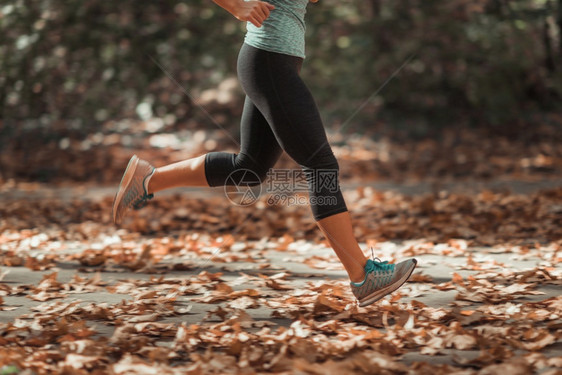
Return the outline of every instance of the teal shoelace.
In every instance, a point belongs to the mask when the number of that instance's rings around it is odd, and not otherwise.
[[[370,250],[371,250],[372,259],[368,260],[365,266],[365,270],[366,274],[372,272],[376,274],[380,272],[393,271],[394,269],[394,264],[388,264],[388,260],[383,262],[380,259],[375,257],[373,248],[371,246]]]
[[[378,258],[374,258],[373,249],[371,251],[374,259],[368,259],[366,264],[364,268],[365,272],[365,278],[362,282],[358,283],[353,283],[351,284],[357,287],[363,286],[370,272],[377,276],[384,276],[381,278],[377,278],[377,284],[383,284],[389,281],[393,273],[395,265],[393,264],[389,264],[388,261],[382,261]]]
[[[154,194],[148,194],[146,190],[145,183],[147,178],[151,177],[154,173],[155,169],[153,166],[151,173],[144,177],[142,184],[143,193],[142,196],[137,199],[132,203],[132,207],[136,210],[138,210],[144,207],[148,204],[148,201],[152,199],[154,196]]]
[[[140,209],[146,206],[149,200],[153,198],[155,196],[152,194],[148,194],[147,196],[146,192],[143,196],[136,200],[133,204],[133,208],[136,210]]]
[[[394,264],[389,264],[388,261],[377,261],[372,259],[368,259],[366,264],[365,267],[365,272],[368,273],[372,273],[370,272],[376,273],[388,271],[392,271],[394,268]]]
[[[388,264],[388,261],[381,262],[380,259],[378,261],[369,259],[365,265],[365,269],[366,275],[372,272],[375,276],[374,287],[378,289],[387,285],[391,282],[392,277],[394,269],[394,264]]]

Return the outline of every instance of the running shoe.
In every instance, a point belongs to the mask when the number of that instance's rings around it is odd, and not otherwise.
[[[379,300],[385,296],[393,292],[403,285],[408,279],[415,268],[417,263],[416,259],[411,259],[395,264],[389,264],[387,261],[383,262],[371,259],[368,259],[365,268],[366,275],[364,280],[359,283],[350,282],[352,291],[361,307],[369,305]]]
[[[153,194],[148,194],[148,182],[156,169],[146,161],[138,158],[136,155],[133,155],[128,164],[119,186],[119,189],[115,197],[113,204],[113,217],[114,223],[119,224],[127,211],[132,208],[139,209],[145,206],[149,200],[153,198]]]

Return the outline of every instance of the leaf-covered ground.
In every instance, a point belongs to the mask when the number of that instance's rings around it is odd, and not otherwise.
[[[391,261],[415,256],[420,263],[412,279],[396,293],[367,308],[357,307],[350,293],[344,271],[315,228],[308,207],[268,206],[265,197],[249,208],[232,206],[219,190],[214,194],[187,190],[159,196],[147,208],[129,216],[121,229],[110,224],[112,196],[104,189],[50,189],[39,185],[6,183],[0,189],[0,366],[5,372],[87,374],[223,374],[227,373],[380,374],[559,374],[562,370],[562,231],[562,188],[544,189],[524,194],[479,190],[475,192],[443,192],[407,195],[391,190],[384,192],[368,187],[348,189],[344,192],[353,216],[356,233],[366,253]]]

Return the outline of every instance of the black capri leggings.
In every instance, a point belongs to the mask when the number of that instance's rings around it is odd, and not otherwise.
[[[303,59],[298,57],[266,51],[243,44],[238,57],[238,76],[246,95],[241,122],[241,143],[239,153],[213,152],[207,154],[205,160],[205,172],[208,184],[212,186],[223,186],[230,183],[229,175],[243,169],[251,170],[257,175],[261,184],[284,150],[294,160],[301,166],[308,185],[309,198],[314,219],[319,220],[348,210],[339,187],[338,163],[327,140],[326,134],[314,99],[299,75]]]

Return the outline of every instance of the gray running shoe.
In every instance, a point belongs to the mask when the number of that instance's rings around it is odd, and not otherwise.
[[[350,282],[352,291],[361,307],[369,305],[379,300],[385,296],[393,292],[403,285],[408,279],[415,268],[417,263],[416,259],[411,259],[395,264],[388,264],[388,261],[382,262],[369,259],[365,266],[366,277],[364,281],[360,283]]]
[[[148,194],[147,189],[148,181],[156,169],[146,161],[138,158],[136,155],[133,155],[128,164],[113,203],[113,217],[114,223],[119,224],[129,208],[139,209],[145,206],[149,200],[153,198],[153,194]]]

